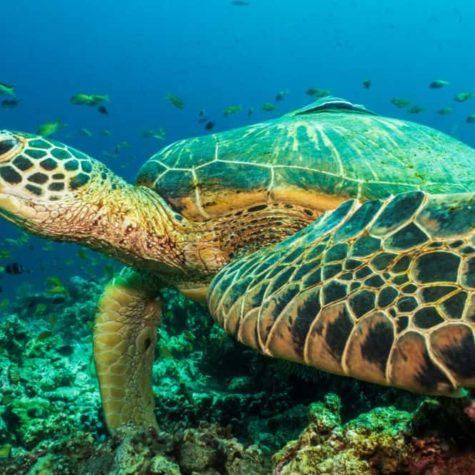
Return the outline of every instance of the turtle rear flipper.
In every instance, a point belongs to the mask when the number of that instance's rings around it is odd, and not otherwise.
[[[209,306],[214,317],[232,336],[265,354],[306,364],[334,373],[423,393],[457,395],[461,387],[475,387],[475,194],[431,195],[421,192],[412,192],[362,204],[355,200],[348,201],[287,240],[249,255],[224,268],[213,280],[209,294]]]
[[[126,268],[121,274],[112,280],[105,290],[100,302],[94,330],[94,356],[97,370],[104,413],[108,429],[113,430],[124,424],[158,427],[154,413],[154,399],[152,389],[152,368],[157,337],[156,330],[161,312],[160,304],[157,300],[158,286],[153,286],[153,279]]]

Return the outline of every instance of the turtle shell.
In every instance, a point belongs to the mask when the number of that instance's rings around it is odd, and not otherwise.
[[[435,193],[475,191],[475,177],[473,173],[475,150],[447,135],[423,125],[407,121],[383,117],[372,113],[363,107],[338,98],[326,98],[276,119],[215,134],[178,141],[166,147],[150,158],[138,173],[137,184],[152,188],[188,219],[202,220],[258,203],[273,201],[287,202],[322,210],[334,208],[339,202],[351,197],[358,197],[364,200],[384,197],[391,194],[419,189]]]

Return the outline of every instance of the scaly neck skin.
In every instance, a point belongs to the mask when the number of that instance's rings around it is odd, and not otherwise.
[[[67,206],[60,206],[56,212],[59,216],[52,218],[47,230],[47,237],[59,240],[74,241],[111,256],[127,265],[163,276],[166,283],[189,281],[207,282],[210,276],[225,264],[227,259],[219,248],[219,242],[213,230],[207,229],[203,224],[190,222],[176,213],[151,189],[127,184],[126,182],[110,173],[105,182],[95,183],[96,178],[78,191],[73,201]],[[54,223],[58,223],[55,231]]]
[[[78,155],[82,172],[77,171],[78,165],[70,170],[58,160],[52,174],[58,174],[56,168],[61,170],[63,193],[59,192],[50,186],[59,184],[51,176],[49,184],[44,168],[37,164],[38,175],[44,179],[46,184],[42,189],[35,187],[35,194],[22,182],[17,187],[0,181],[0,215],[20,226],[44,237],[56,240],[76,242],[97,250],[139,270],[152,273],[166,285],[179,287],[182,291],[186,290],[195,291],[204,289],[214,275],[235,256],[282,240],[305,226],[316,217],[317,211],[309,214],[308,209],[284,203],[259,202],[200,222],[190,221],[172,210],[166,202],[150,188],[129,185],[102,164],[92,159]],[[52,154],[49,159],[54,162]]]

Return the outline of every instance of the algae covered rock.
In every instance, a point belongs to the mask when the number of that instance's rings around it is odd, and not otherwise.
[[[105,432],[99,416],[100,402],[92,360],[91,336],[88,340],[81,339],[81,327],[94,316],[86,311],[90,308],[88,302],[83,309],[81,322],[68,320],[65,314],[75,307],[79,315],[79,307],[86,301],[84,297],[68,304],[69,297],[59,303],[46,293],[20,297],[17,311],[0,320],[0,379],[2,390],[0,396],[0,427],[4,428],[0,433],[0,441],[12,444],[12,456],[18,456],[36,448],[45,448],[63,437],[75,437],[78,433],[92,432],[96,438]],[[70,289],[75,289],[76,284],[86,292],[85,279],[71,279]],[[89,285],[86,290],[93,301],[96,296],[94,287]],[[38,305],[45,311],[37,312]],[[74,339],[67,336],[74,333]]]
[[[205,425],[197,429],[190,429],[185,431],[179,454],[179,463],[185,473],[195,473],[241,475],[264,475],[270,472],[269,462],[258,447],[254,446],[247,447],[232,436],[229,430],[223,429],[215,425]]]
[[[310,424],[302,433],[297,441],[290,442],[274,456],[275,473],[284,475],[297,474],[333,474],[348,475],[359,474],[394,473],[401,469],[408,454],[405,439],[410,430],[411,413],[393,408],[377,408],[342,425],[340,411],[341,405],[337,395],[331,394],[326,397],[324,402],[310,405],[309,414]]]
[[[57,441],[48,451],[39,451],[34,454],[25,455],[3,466],[3,473],[14,475],[32,474],[39,475],[53,474],[70,475],[152,475],[266,475],[270,473],[269,461],[257,447],[246,446],[231,436],[228,429],[213,425],[204,425],[198,428],[174,433],[158,432],[153,430],[133,431],[125,428],[99,444],[88,434],[78,435],[74,438]]]
[[[160,475],[181,475],[181,471],[179,467],[176,463],[172,462],[165,457],[161,455],[157,455],[151,460],[150,465],[150,473]]]
[[[474,422],[470,419],[467,408],[468,400],[451,401],[447,400],[425,399],[414,412],[400,410],[394,407],[377,407],[352,419],[344,424],[341,419],[341,404],[338,396],[330,393],[323,402],[309,405],[309,424],[296,440],[290,442],[273,456],[274,475],[368,475],[391,474],[432,475],[471,474],[475,465]]]

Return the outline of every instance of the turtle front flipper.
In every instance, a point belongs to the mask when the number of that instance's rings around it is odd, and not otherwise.
[[[475,194],[431,195],[421,192],[409,192],[386,199],[361,203],[355,200],[348,201],[287,240],[249,255],[224,268],[213,280],[209,293],[209,307],[214,317],[228,333],[264,354],[310,365],[333,373],[428,394],[458,395],[462,387],[475,387]]]
[[[136,426],[158,426],[154,415],[154,399],[151,380],[156,341],[156,328],[159,322],[161,308],[157,297],[159,286],[154,286],[151,277],[126,269],[109,283],[100,301],[94,332],[94,354],[105,418],[109,430],[113,430],[124,424]]]

